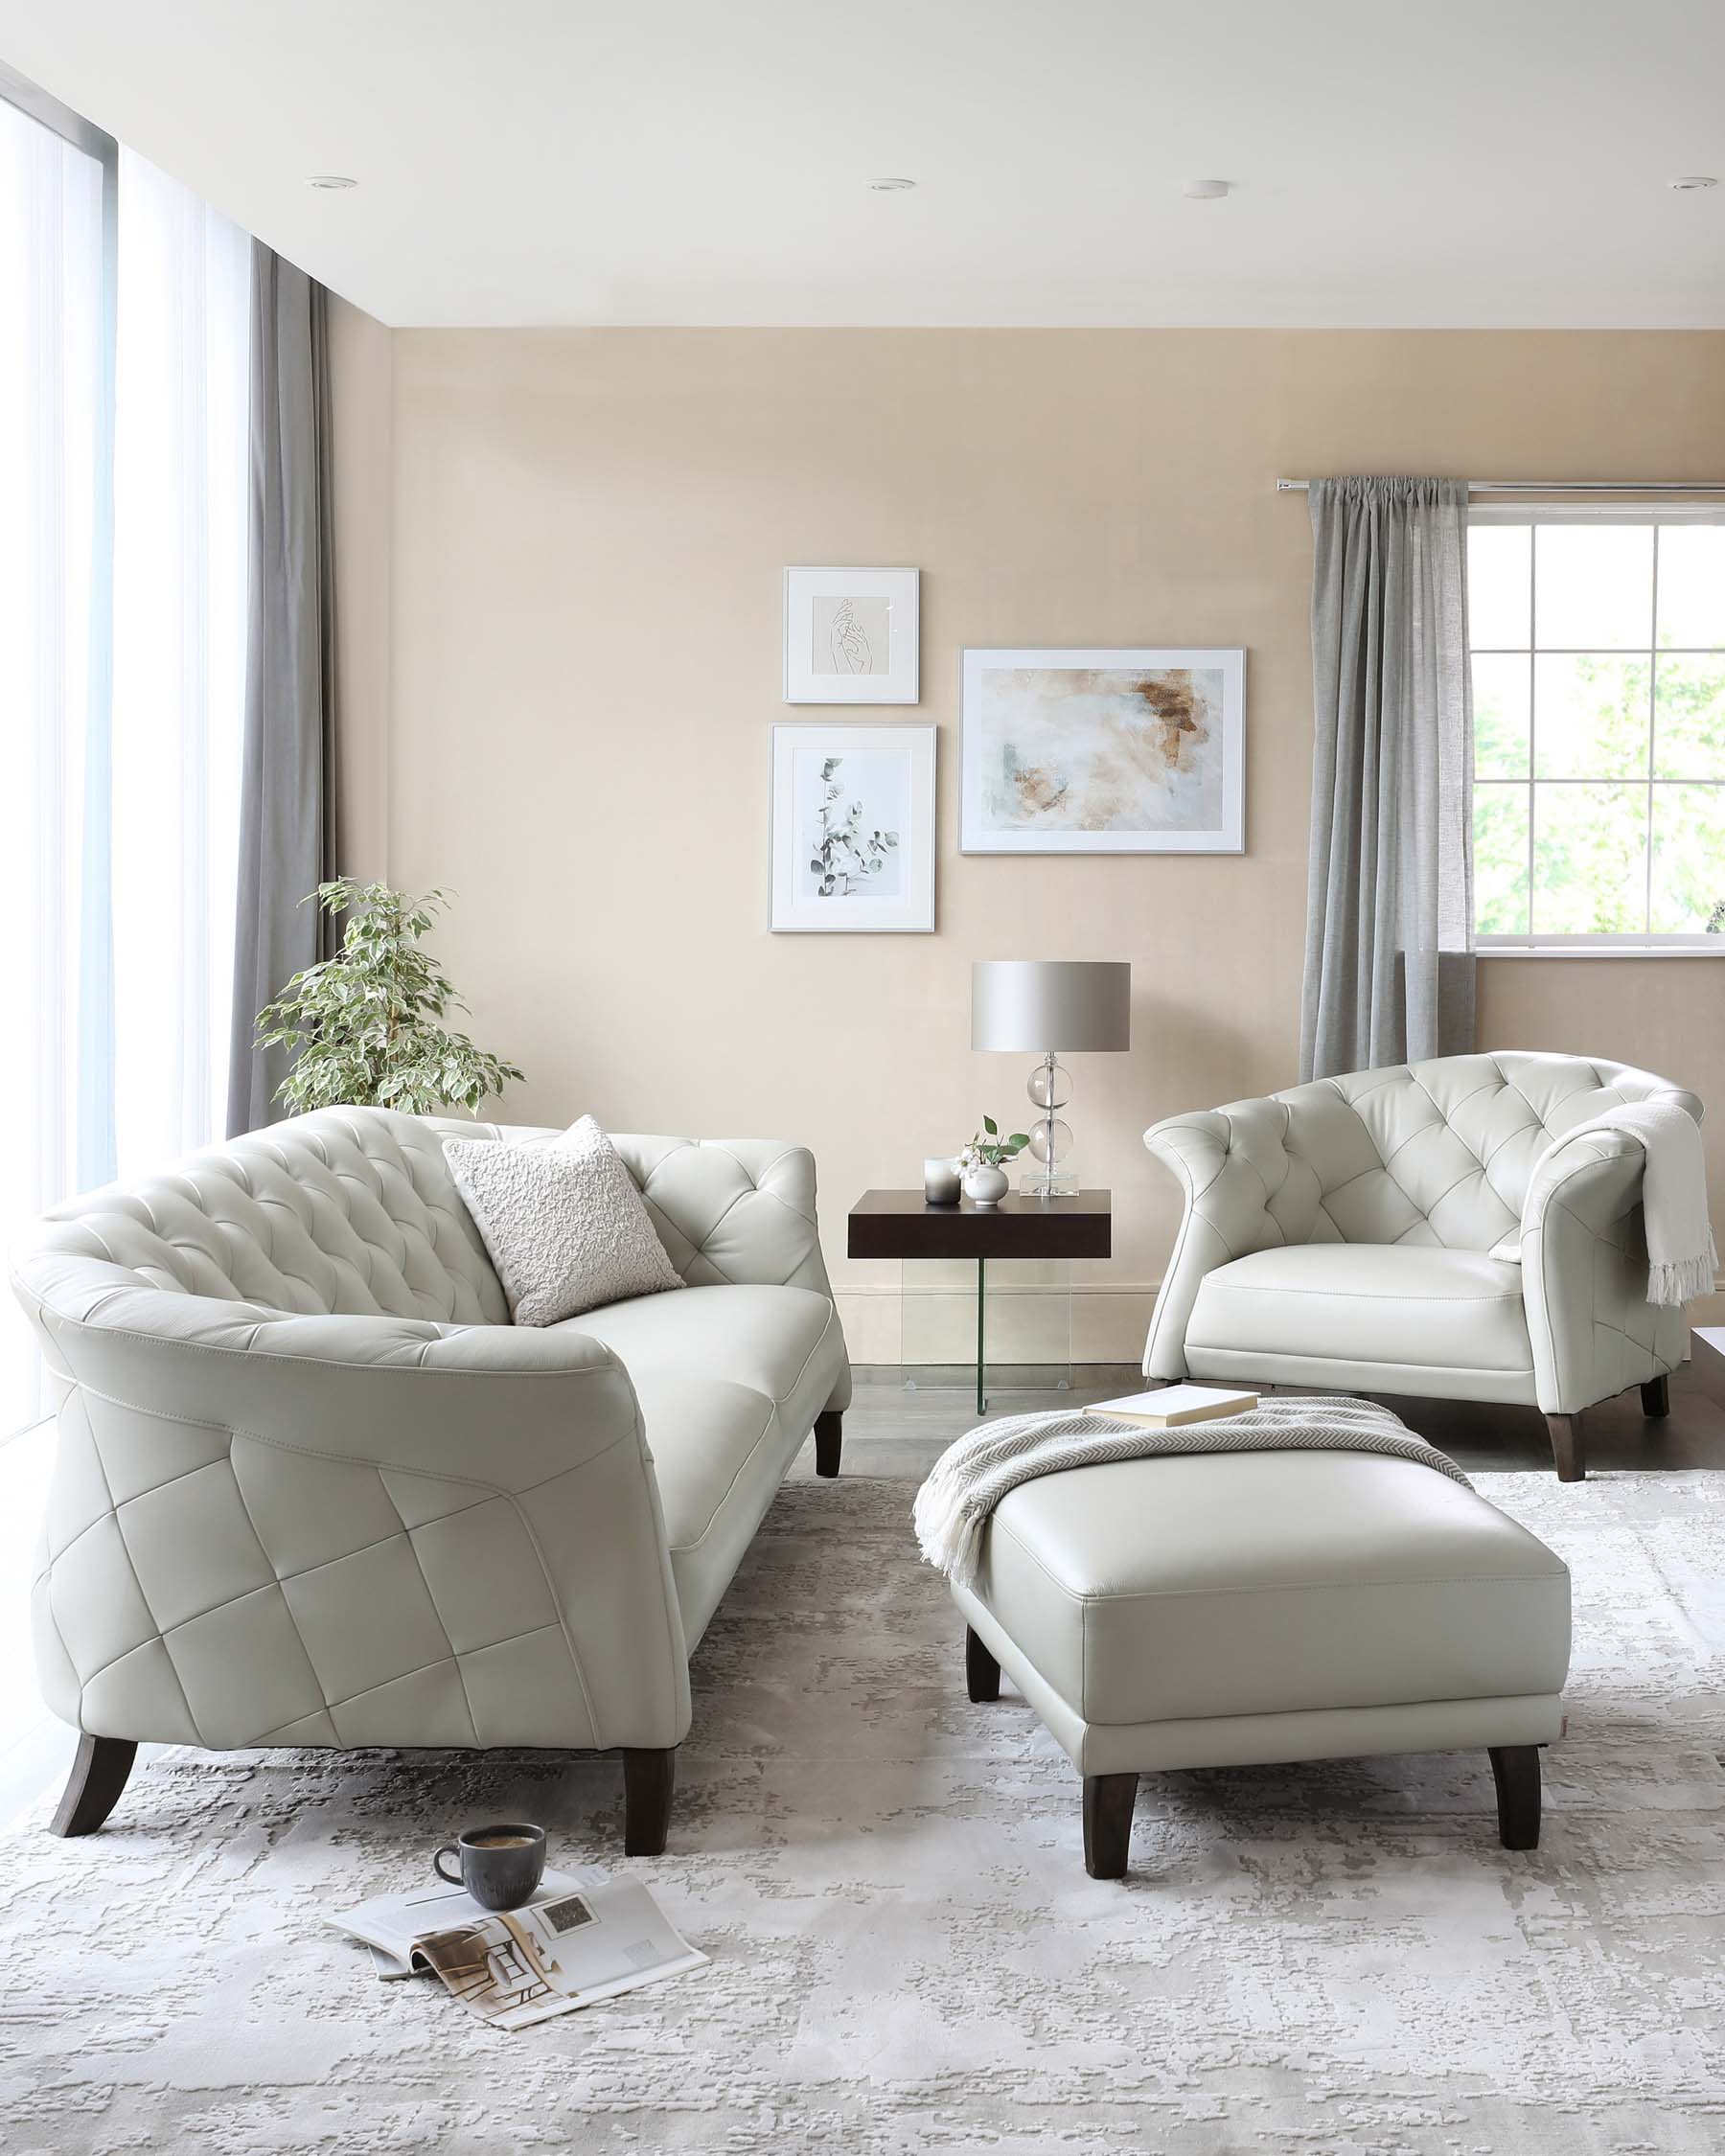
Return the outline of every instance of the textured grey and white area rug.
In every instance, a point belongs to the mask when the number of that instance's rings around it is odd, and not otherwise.
[[[108,1829],[83,1844],[55,1844],[34,1820],[1,1841],[0,2148],[110,2156],[157,2147],[231,2156],[559,2149],[700,2152],[1116,2151],[1609,2156],[1717,2149],[1725,2121],[1725,1477],[1478,1477],[1479,1486],[1564,1554],[1577,1579],[1577,1644],[1569,1741],[1549,1755],[1546,1844],[1531,1856],[1500,1849],[1484,1755],[1172,1775],[1144,1781],[1125,1885],[1085,1878],[1075,1778],[1023,1701],[965,1702],[956,1619],[910,1540],[908,1481],[789,1483],[697,1659],[697,1725],[681,1755],[672,1854],[644,1867],[710,1968],[516,2036],[486,2031],[428,1983],[380,1984],[364,1953],[321,1927],[324,1911],[422,1877],[434,1846],[463,1822],[526,1813],[549,1823],[557,1856],[617,1862],[618,1767],[532,1755],[168,1755],[140,1769]]]

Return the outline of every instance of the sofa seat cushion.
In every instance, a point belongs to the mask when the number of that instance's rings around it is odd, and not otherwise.
[[[1247,1255],[1204,1276],[1186,1331],[1187,1349],[1369,1365],[1381,1364],[1524,1373],[1533,1366],[1519,1268],[1476,1251],[1417,1244],[1319,1243],[1273,1249]]]
[[[833,1303],[825,1296],[801,1288],[758,1285],[694,1287],[623,1301],[566,1321],[568,1325],[603,1342],[619,1356],[638,1385],[654,1370],[711,1377],[760,1394],[778,1407],[800,1441],[828,1399],[845,1363],[842,1336]]]
[[[1090,1725],[1110,1725],[1557,1693],[1565,1678],[1569,1647],[1569,1579],[1562,1562],[1532,1535],[1467,1487],[1416,1463],[1359,1453],[1212,1454],[1124,1460],[1045,1476],[1009,1493],[990,1520],[976,1597],[1062,1700]]]
[[[807,1433],[783,1423],[773,1402],[763,1393],[719,1379],[644,1366],[633,1379],[656,1479],[687,1646],[693,1647],[710,1619]]]

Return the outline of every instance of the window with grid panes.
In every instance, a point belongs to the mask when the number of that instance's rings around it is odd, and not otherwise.
[[[1475,513],[1469,531],[1469,616],[1475,738],[1475,925],[1482,946],[1686,942],[1725,951],[1725,521],[1709,516],[1546,515],[1523,511],[1510,516]]]

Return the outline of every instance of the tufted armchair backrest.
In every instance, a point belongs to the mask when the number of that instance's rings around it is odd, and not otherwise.
[[[151,1287],[299,1315],[389,1316],[460,1325],[509,1322],[506,1297],[442,1156],[445,1135],[525,1142],[558,1135],[551,1130],[413,1116],[370,1107],[322,1110],[195,1153],[153,1176],[103,1187],[51,1212],[14,1255],[22,1273],[34,1253],[81,1257],[118,1268]],[[690,1286],[740,1282],[800,1285],[830,1295],[816,1228],[814,1160],[805,1149],[771,1141],[613,1135],[674,1266]]]
[[[1425,1243],[1484,1250],[1518,1228],[1533,1165],[1553,1139],[1619,1104],[1654,1098],[1675,1099],[1699,1119],[1702,1105],[1695,1096],[1648,1072],[1598,1059],[1508,1051],[1432,1060],[1324,1079],[1219,1111],[1250,1158],[1274,1162],[1280,1181],[1267,1192],[1266,1208],[1289,1242]]]

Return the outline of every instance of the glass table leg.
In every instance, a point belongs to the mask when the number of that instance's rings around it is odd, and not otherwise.
[[[978,1258],[978,1264],[977,1392],[977,1411],[979,1417],[987,1412],[985,1391],[985,1295],[986,1260]]]

